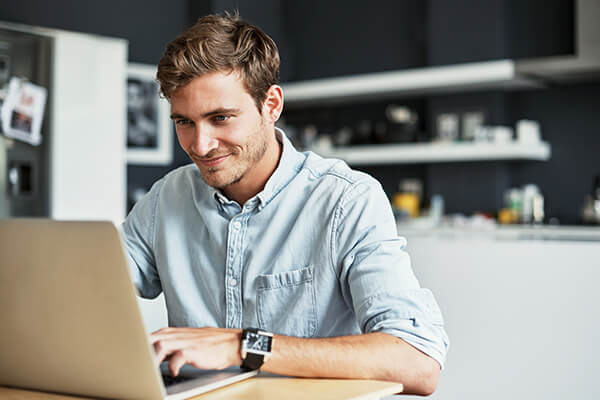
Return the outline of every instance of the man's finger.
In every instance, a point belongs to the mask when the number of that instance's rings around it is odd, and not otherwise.
[[[188,361],[185,356],[186,352],[185,349],[181,349],[172,353],[172,354],[169,360],[169,370],[173,376],[177,376],[180,370]]]
[[[177,342],[169,340],[159,339],[153,342],[154,349],[157,363],[159,364],[171,353],[177,348]]]
[[[194,346],[195,344],[193,340],[185,339],[172,339],[168,338],[158,340],[153,344],[157,359],[158,363],[164,361],[167,357],[171,356],[172,358],[174,352],[185,350],[186,348]]]

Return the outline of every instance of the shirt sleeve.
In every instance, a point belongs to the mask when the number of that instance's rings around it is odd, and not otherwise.
[[[164,181],[163,178],[154,184],[149,193],[137,202],[123,223],[120,229],[127,255],[132,279],[137,288],[139,296],[146,298],[155,298],[162,292],[162,288],[156,266],[154,250],[155,229],[156,225],[158,201],[160,190]]]
[[[398,236],[394,218],[389,202],[379,183],[370,178],[354,184],[346,191],[337,207],[334,226],[335,253],[333,263],[337,266],[342,292],[347,303],[352,306],[363,333],[384,332],[402,339],[434,359],[443,367],[449,343],[440,309],[431,291],[420,286],[412,270],[410,258],[404,249],[407,240]]]

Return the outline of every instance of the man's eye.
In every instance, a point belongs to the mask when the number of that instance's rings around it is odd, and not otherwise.
[[[223,122],[227,121],[230,117],[231,116],[225,115],[218,115],[214,117],[214,121],[217,122]]]
[[[176,125],[180,125],[181,126],[185,125],[189,125],[193,122],[187,119],[180,119],[175,121]]]

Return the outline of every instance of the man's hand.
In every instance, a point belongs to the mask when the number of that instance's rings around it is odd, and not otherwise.
[[[164,328],[151,334],[150,339],[155,351],[158,363],[168,358],[170,372],[173,376],[177,376],[181,367],[186,363],[200,369],[222,369],[241,364],[240,346],[242,330],[236,329],[210,328]]]

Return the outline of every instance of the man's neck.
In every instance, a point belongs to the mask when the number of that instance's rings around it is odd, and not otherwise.
[[[224,189],[223,192],[227,198],[235,201],[242,206],[251,198],[263,190],[268,180],[272,175],[276,169],[279,163],[283,149],[283,145],[277,139],[274,134],[271,140],[268,141],[267,148],[263,157],[240,181],[233,184]]]

